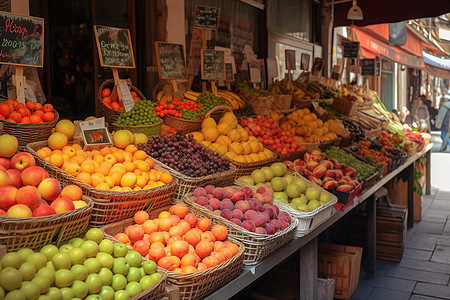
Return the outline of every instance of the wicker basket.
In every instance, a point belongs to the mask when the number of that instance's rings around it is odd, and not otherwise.
[[[228,239],[239,246],[239,252],[230,259],[215,267],[200,272],[188,274],[166,271],[168,284],[172,285],[178,288],[180,295],[180,300],[188,299],[191,300],[202,298],[210,293],[222,285],[230,281],[240,273],[244,259],[244,245],[238,241],[231,238]],[[126,220],[107,225],[101,228],[108,237],[115,241],[112,237],[118,233],[123,232],[130,225],[136,224],[132,218],[131,218]],[[150,219],[158,218],[159,212],[170,209],[168,207],[164,207],[149,213]],[[190,207],[190,211],[195,213]]]
[[[264,97],[257,97],[252,95],[246,91],[241,89],[239,92],[239,96],[247,103],[252,106],[256,114],[267,115],[271,114],[274,99],[274,95],[268,95]]]
[[[114,85],[114,80],[112,79],[108,79],[103,82],[100,86],[98,90],[98,103],[100,115],[105,117],[105,121],[109,124],[113,124],[115,122],[122,111],[120,110],[115,110],[104,105],[102,101],[102,97],[101,94],[103,89],[107,87],[110,87],[112,92],[112,90]],[[129,83],[128,84],[128,85],[132,91],[136,92],[139,97],[143,100],[146,100],[146,98],[139,89]]]
[[[291,109],[292,99],[292,95],[274,95],[274,99],[272,105],[272,110],[274,111],[283,112],[287,111]]]
[[[149,125],[130,126],[122,125],[118,125],[117,123],[113,123],[112,125],[112,129],[113,131],[124,130],[128,130],[133,133],[142,133],[148,136],[160,135],[163,122],[160,122],[160,123]]]
[[[2,133],[3,127],[3,123],[0,123],[0,135]]]
[[[166,285],[167,277],[166,272],[164,272],[159,269],[158,268],[158,273],[162,274],[162,277],[159,282],[158,282],[150,288],[144,291],[133,297],[131,297],[127,300],[157,300],[161,299],[165,296],[166,292]]]
[[[245,252],[244,265],[253,265],[260,261],[278,249],[294,237],[298,224],[298,219],[291,215],[291,224],[287,228],[272,235],[262,234],[251,232],[211,211],[189,199],[193,193],[185,194],[184,202],[188,204],[193,213],[199,217],[205,217],[211,219],[213,224],[220,224],[226,226],[228,230],[229,236],[243,243],[245,247]],[[282,211],[289,212],[284,207],[280,206],[280,210]]]
[[[0,119],[0,122],[3,126],[3,133],[14,135],[18,140],[19,150],[23,150],[27,144],[31,142],[35,142],[47,139],[51,134],[53,128],[59,120],[59,116],[58,112],[54,109],[55,119],[51,122],[36,124],[31,124],[15,123],[3,120]]]
[[[177,131],[187,133],[201,130],[202,121],[201,120],[195,121],[187,120],[168,115],[167,115],[163,117],[163,123],[166,125],[176,129]]]
[[[64,213],[40,217],[20,218],[16,218],[5,216],[1,216],[0,229],[0,244],[6,246],[8,251],[16,251],[22,248],[29,248],[37,250],[48,244],[54,244],[58,246],[62,245],[72,238],[80,235],[85,232],[90,220],[94,204],[93,199],[84,195],[82,200],[86,202],[87,206]]]
[[[339,97],[335,97],[333,100],[332,108],[337,112],[342,114],[345,115],[352,115],[354,112],[356,108],[357,104],[356,102],[352,102],[343,100]]]

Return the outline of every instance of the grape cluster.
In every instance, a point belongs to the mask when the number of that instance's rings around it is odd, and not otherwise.
[[[198,96],[196,103],[201,105],[201,106],[197,111],[201,116],[205,116],[209,111],[210,110],[217,106],[229,106],[229,104],[227,100],[221,97],[214,96],[213,94],[209,93],[203,93]]]
[[[186,109],[178,111],[182,114],[182,118],[186,120],[197,121],[202,120],[197,112]]]
[[[365,131],[361,128],[352,122],[348,120],[343,119],[341,120],[345,128],[351,132],[353,132],[355,135],[355,140],[357,141],[361,140],[365,140]]]
[[[150,156],[158,160],[173,169],[189,177],[200,177],[212,174],[226,171],[230,169],[229,161],[217,155],[210,152],[194,140],[192,135],[186,136],[180,133],[178,133],[171,135],[164,135],[155,137],[146,144],[138,145],[138,148],[145,151]]]
[[[155,113],[153,111],[156,105],[156,104],[148,100],[142,101],[136,101],[134,106],[129,112],[123,111],[121,113],[116,121],[118,125],[134,126],[143,125],[150,125],[162,122],[162,119]]]

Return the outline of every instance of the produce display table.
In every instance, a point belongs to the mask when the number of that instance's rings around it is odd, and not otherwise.
[[[404,170],[408,169],[408,228],[413,226],[414,207],[413,186],[415,161],[425,154],[427,163],[426,174],[426,194],[430,194],[431,171],[429,166],[432,144],[430,144],[421,151],[412,156],[401,166],[389,173],[363,194],[355,199],[352,206],[346,207],[345,211],[336,211],[331,217],[308,234],[300,238],[295,238],[286,244],[281,248],[257,264],[250,267],[245,266],[237,277],[227,284],[216,290],[203,299],[219,300],[222,299],[226,300],[238,293],[274,267],[282,262],[291,255],[298,251],[300,252],[300,299],[317,299],[317,238],[319,234],[323,232],[349,212],[365,201],[368,201],[367,210],[368,214],[367,221],[367,236],[368,240],[367,253],[367,265],[366,263],[367,275],[375,276],[376,252],[376,203],[373,196],[375,192]]]

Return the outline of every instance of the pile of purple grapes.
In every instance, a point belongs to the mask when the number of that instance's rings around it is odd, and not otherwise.
[[[195,141],[191,135],[186,136],[178,132],[177,134],[157,136],[149,140],[148,144],[142,144],[138,145],[138,148],[145,151],[149,156],[154,158],[173,169],[189,177],[200,177],[212,174],[226,171],[230,169],[230,165],[228,160],[214,153],[209,151]]]

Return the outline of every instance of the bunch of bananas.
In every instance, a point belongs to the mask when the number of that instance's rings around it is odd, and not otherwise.
[[[220,97],[224,98],[230,105],[233,109],[234,110],[240,109],[244,107],[245,103],[238,95],[233,92],[226,90],[220,90],[217,92],[217,96]],[[200,93],[192,91],[186,91],[184,94],[184,98],[193,101],[197,101],[198,96],[202,93]]]
[[[297,98],[302,99],[310,99],[310,97],[300,88],[295,85],[289,78],[286,78],[279,82],[279,83],[282,87],[282,88],[286,90],[291,94],[295,95]]]
[[[162,101],[166,102],[165,103],[169,102],[173,100],[173,96],[171,95],[165,94],[164,91],[160,90],[156,96],[158,103]]]

